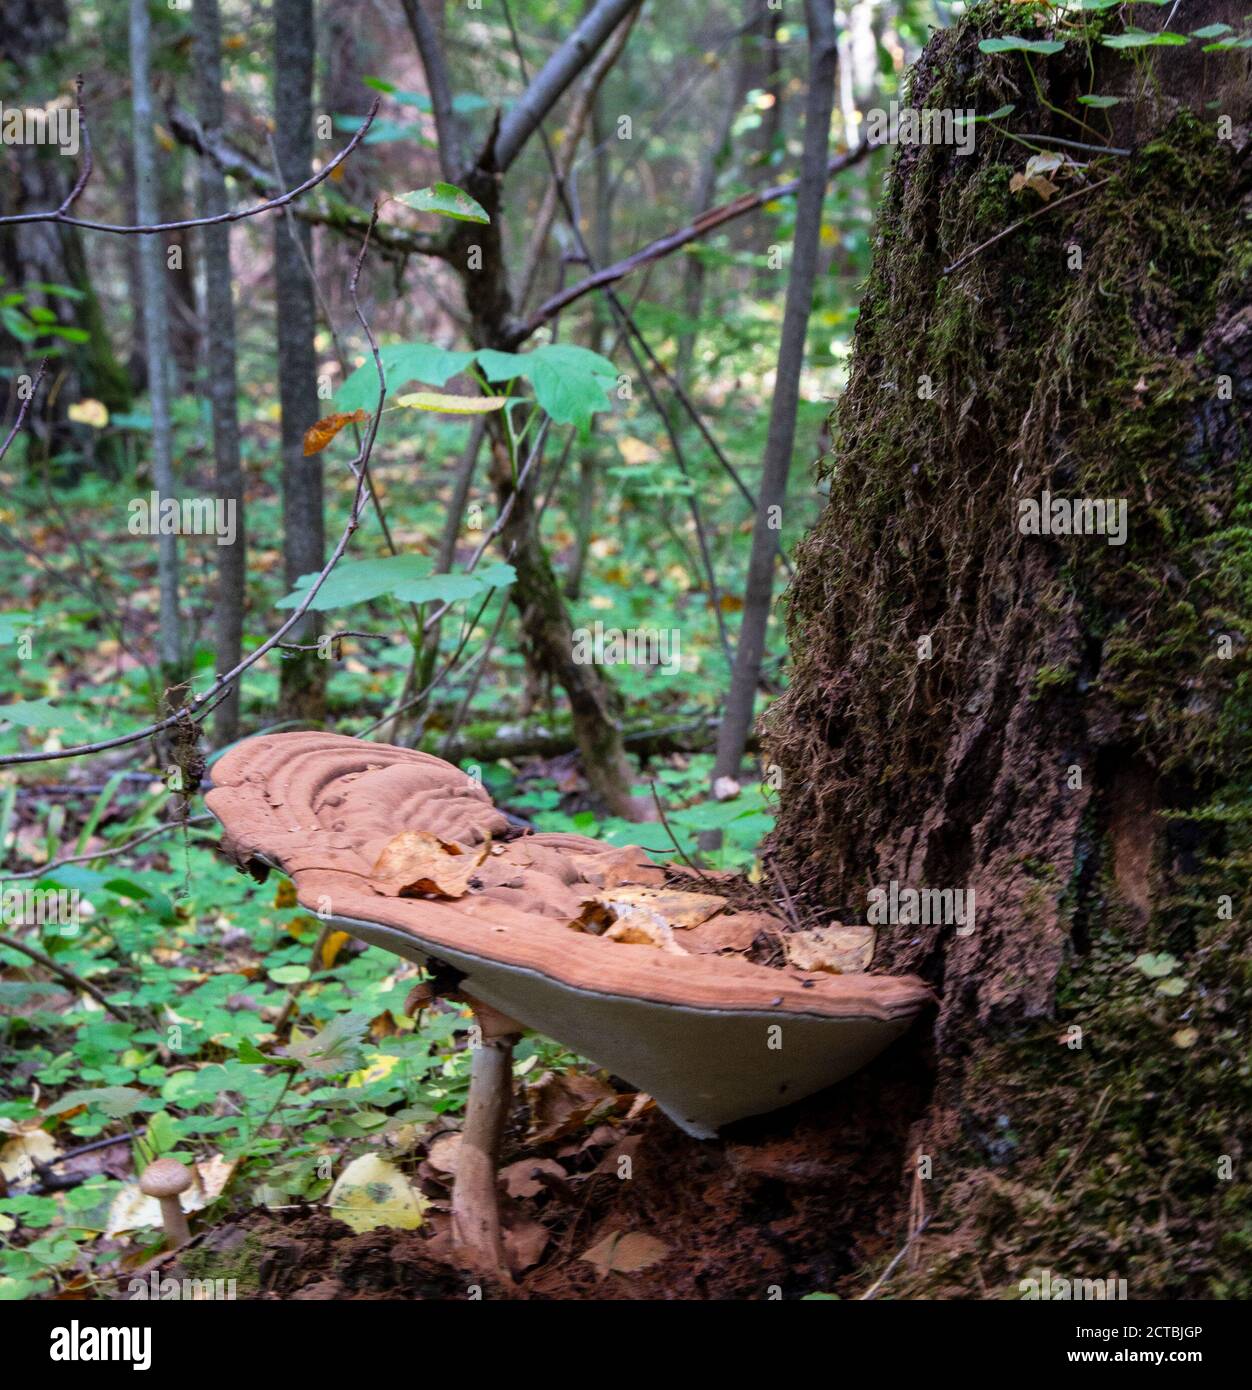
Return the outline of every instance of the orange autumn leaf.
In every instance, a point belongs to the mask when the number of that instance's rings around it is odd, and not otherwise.
[[[305,432],[303,451],[305,458],[318,453],[328,445],[343,428],[352,423],[362,423],[370,419],[369,412],[363,409],[348,413],[334,413],[318,421]]]

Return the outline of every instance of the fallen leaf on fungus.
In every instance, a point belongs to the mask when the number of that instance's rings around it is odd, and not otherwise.
[[[868,969],[874,951],[875,933],[872,927],[849,926],[828,926],[788,934],[782,939],[787,963],[799,970],[844,974],[862,973]]]
[[[443,841],[428,832],[406,831],[392,838],[385,846],[372,871],[372,877],[385,895],[394,897],[426,892],[451,899],[464,896],[479,864],[486,858],[490,848],[489,841],[475,848]]]

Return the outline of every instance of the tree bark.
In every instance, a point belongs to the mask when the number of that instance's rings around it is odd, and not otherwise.
[[[325,557],[323,476],[321,456],[303,457],[303,436],[319,417],[315,344],[316,302],[308,267],[313,265],[312,237],[308,226],[282,217],[274,221],[279,399],[281,406],[284,574],[289,588],[302,576],[320,570]],[[275,0],[275,153],[283,184],[292,187],[310,177],[312,156],[312,94],[315,48],[313,0]],[[313,651],[285,654],[280,677],[280,718],[317,723],[325,718],[326,663]],[[309,644],[316,620],[311,615],[289,635],[292,642]]]
[[[1246,1282],[1246,1263],[1227,1238],[1229,1214],[1249,1200],[1241,1163],[1224,1178],[1217,1154],[1245,1153],[1249,1079],[1229,1062],[1248,1048],[1252,815],[1245,770],[1252,764],[1252,655],[1247,424],[1252,405],[1250,94],[1242,59],[1219,63],[1190,46],[1149,48],[1136,62],[1077,37],[1052,56],[980,53],[979,41],[1021,31],[1002,11],[981,7],[932,40],[914,72],[915,108],[986,111],[1016,101],[1010,127],[1046,148],[1108,140],[1127,154],[1078,153],[1051,201],[1011,186],[1029,152],[981,124],[973,151],[901,143],[880,215],[877,248],[857,327],[851,379],[836,411],[829,505],[798,553],[788,612],[795,673],[765,721],[765,748],[781,779],[774,861],[808,919],[877,922],[875,971],[920,973],[941,996],[933,1032],[909,1050],[919,1087],[902,1126],[894,1203],[902,1222],[911,1187],[933,1218],[916,1274],[896,1273],[895,1296],[989,1296],[1067,1251],[1073,1273],[1114,1266],[1134,1278],[1134,1298],[1214,1297]],[[1124,506],[1124,528],[1038,529],[1043,496]],[[881,913],[888,887],[966,894],[973,919]],[[1177,31],[1242,20],[1237,4],[1189,5]],[[1091,93],[1118,99],[1108,127],[1078,100]],[[1169,23],[1168,10],[1134,18],[1154,30]],[[884,1113],[871,1093],[861,1117]]]
[[[214,617],[215,660],[218,671],[232,670],[241,658],[246,574],[245,488],[240,453],[234,312],[228,225],[202,227],[205,280],[205,343],[204,366],[212,423],[217,496],[236,514],[233,544],[217,546],[217,588]],[[218,0],[195,0],[193,49],[197,79],[197,107],[201,126],[212,135],[220,132],[224,117],[221,72],[221,32]],[[199,215],[212,217],[227,210],[228,202],[224,176],[210,160],[199,164]],[[214,712],[214,732],[218,745],[230,744],[238,735],[239,692],[236,686]]]
[[[160,235],[138,237],[152,431],[152,485],[163,501],[177,496],[172,451],[172,431],[169,383],[169,334],[164,261],[166,242]],[[159,222],[159,187],[153,124],[150,23],[146,0],[131,0],[129,29],[137,218],[140,224],[153,225]],[[164,678],[172,684],[181,679],[182,659],[178,585],[177,535],[161,534],[157,537],[158,557],[159,615],[158,654]]]

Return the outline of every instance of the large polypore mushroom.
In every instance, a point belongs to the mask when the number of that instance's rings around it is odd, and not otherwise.
[[[476,780],[432,755],[330,734],[305,732],[256,737],[235,747],[216,764],[207,803],[224,826],[228,849],[242,866],[273,865],[292,876],[301,905],[364,941],[455,976],[459,996],[474,1005],[484,1037],[475,1063],[460,1166],[453,1203],[454,1234],[473,1259],[502,1266],[493,1169],[507,1102],[512,1044],[523,1025],[546,1034],[636,1085],[687,1133],[706,1139],[727,1123],[789,1104],[848,1076],[903,1033],[931,996],[919,979],[766,968],[739,955],[758,925],[702,891],[674,896],[662,869],[637,847],[619,848],[573,834],[517,834]]]

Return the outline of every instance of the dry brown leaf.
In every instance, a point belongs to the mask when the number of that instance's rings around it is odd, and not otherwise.
[[[537,1221],[521,1218],[513,1221],[503,1233],[503,1242],[508,1263],[513,1271],[518,1274],[538,1263],[550,1239],[548,1230]]]
[[[612,1233],[580,1256],[581,1260],[591,1263],[605,1277],[611,1272],[633,1273],[652,1266],[668,1256],[670,1248],[658,1239],[642,1233],[634,1232],[625,1234]]]
[[[426,1159],[432,1168],[443,1174],[455,1174],[457,1159],[463,1135],[458,1131],[441,1133],[428,1145]]]
[[[628,919],[617,922],[603,933],[603,939],[619,943],[648,946],[673,954],[689,954],[675,939],[673,928],[663,922],[645,919],[638,914]]]
[[[343,428],[352,423],[363,423],[371,418],[368,410],[360,409],[350,413],[334,413],[318,421],[306,431],[303,444],[303,455],[307,457],[317,454],[327,446]]]
[[[566,1177],[565,1169],[553,1159],[523,1159],[500,1169],[499,1177],[504,1181],[506,1191],[511,1198],[517,1199],[537,1196],[544,1188],[544,1184],[535,1174],[539,1172],[545,1172],[562,1180]]]
[[[558,1139],[615,1108],[618,1099],[617,1093],[603,1082],[582,1072],[555,1073],[548,1072],[526,1088],[532,1119],[528,1141],[538,1146]]]
[[[691,928],[699,925],[727,906],[726,900],[717,896],[666,888],[625,886],[606,889],[593,895],[592,900],[609,909],[618,922],[638,916],[679,929]]]
[[[489,841],[473,849],[454,842],[446,842],[425,831],[405,831],[389,840],[373,868],[372,877],[386,896],[400,896],[429,893],[448,898],[459,898],[465,894],[478,866],[486,857],[490,848]]]
[[[1018,193],[1024,188],[1028,188],[1035,192],[1045,203],[1059,191],[1058,187],[1044,175],[1027,176],[1021,173],[1015,173],[1010,180],[1010,193]]]
[[[583,877],[586,882],[605,889],[628,885],[662,886],[665,880],[664,870],[653,862],[643,849],[634,845],[625,845],[595,857],[583,871]]]
[[[875,933],[872,927],[831,925],[792,933],[782,939],[788,964],[800,970],[845,974],[864,973],[872,959],[875,942]]]
[[[679,939],[688,952],[702,954],[726,951],[744,952],[750,949],[761,931],[778,931],[782,924],[766,912],[742,912],[717,915],[696,927],[685,930]]]

